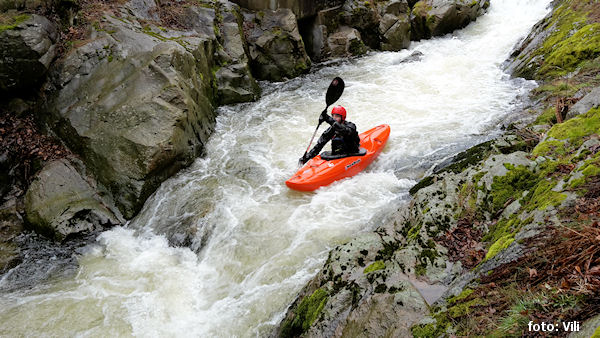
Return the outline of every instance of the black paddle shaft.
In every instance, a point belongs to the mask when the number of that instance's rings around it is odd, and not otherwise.
[[[328,107],[338,100],[341,96],[344,90],[345,86],[344,80],[339,77],[335,77],[332,81],[327,91],[326,96],[326,105],[325,112],[327,111]],[[313,134],[309,144],[303,156],[304,158],[310,149],[310,145],[311,146],[318,129],[322,121],[319,122]]]

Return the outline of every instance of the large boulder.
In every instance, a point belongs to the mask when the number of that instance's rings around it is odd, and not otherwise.
[[[9,91],[13,92],[34,87],[44,79],[51,63],[56,56],[56,44],[58,37],[58,33],[56,25],[44,17],[37,15],[20,14],[20,15],[13,14],[8,25],[0,25],[0,93]]]
[[[218,62],[219,66],[215,73],[217,85],[218,103],[225,104],[252,101],[256,100],[260,94],[260,88],[251,73],[248,56],[248,47],[243,32],[243,18],[241,14],[239,6],[227,1],[221,1],[217,3],[217,18],[219,22],[215,23],[218,27],[218,37],[221,45]]]
[[[217,44],[213,28],[207,34],[203,28],[184,30],[173,30],[149,24],[142,25],[125,10],[121,18],[106,16],[91,31],[86,44],[72,50],[54,68],[52,80],[48,87],[47,122],[75,153],[81,156],[86,165],[103,185],[107,187],[125,217],[130,218],[137,213],[146,199],[162,181],[193,161],[202,151],[215,123],[213,57]],[[214,15],[214,9],[202,7],[186,8]]]
[[[431,38],[433,36],[441,36],[452,32],[457,29],[463,28],[473,21],[485,11],[489,6],[489,0],[478,0],[474,1],[468,0],[422,0],[415,3],[412,10],[411,19],[412,32],[411,39],[416,41],[418,40]]]
[[[34,178],[25,196],[25,209],[27,221],[36,231],[57,239],[62,240],[70,236],[95,231],[121,223],[120,214],[98,194],[95,182],[84,174],[83,165],[80,161],[62,159],[48,163]]]
[[[332,57],[339,57],[359,55],[366,53],[367,49],[361,38],[360,32],[353,28],[346,26],[342,26],[334,33],[327,38],[327,45],[328,55]]]
[[[381,37],[381,44],[380,48],[383,50],[390,50],[395,51],[408,48],[410,44],[411,36],[410,10],[409,3],[405,0],[392,0],[390,1],[383,1],[377,3],[380,12],[379,33]]]
[[[250,63],[254,74],[257,78],[264,80],[280,81],[286,78],[292,78],[307,72],[311,65],[311,61],[306,52],[302,38],[299,33],[296,17],[290,9],[279,9],[274,11],[266,10],[254,13],[244,12],[245,30],[246,36],[249,46]]]
[[[379,31],[380,19],[379,12],[374,2],[355,0],[349,0],[344,3],[339,14],[340,20],[340,24],[355,28],[360,32],[362,39],[366,45],[373,49],[379,49],[381,40]]]

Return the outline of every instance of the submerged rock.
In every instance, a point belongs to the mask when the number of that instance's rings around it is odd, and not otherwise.
[[[51,63],[57,55],[56,48],[58,33],[56,25],[43,16],[23,14],[12,17],[13,25],[0,26],[0,92],[13,92],[26,89],[33,89],[45,78]]]
[[[26,194],[25,201],[25,210],[27,222],[38,232],[60,240],[72,235],[78,235],[99,230],[122,223],[114,207],[110,207],[97,192],[97,188],[95,182],[81,173],[82,163],[76,160],[69,161],[65,159],[49,162],[34,178]]]

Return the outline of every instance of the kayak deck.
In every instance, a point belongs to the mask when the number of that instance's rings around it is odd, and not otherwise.
[[[322,159],[320,154],[309,161],[288,180],[285,182],[288,187],[295,190],[304,191],[312,191],[344,178],[354,176],[367,167],[379,154],[383,149],[389,137],[390,131],[389,125],[383,124],[360,134],[360,147],[366,149],[366,154],[361,156],[351,156],[327,161]]]

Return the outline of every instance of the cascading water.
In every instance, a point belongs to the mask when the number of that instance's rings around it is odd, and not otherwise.
[[[514,45],[545,14],[550,0],[492,1],[489,12],[465,29],[453,35],[413,44],[410,50],[394,53],[376,53],[357,59],[323,67],[306,76],[283,83],[263,84],[264,96],[257,102],[220,108],[216,131],[206,146],[206,155],[180,174],[164,183],[146,204],[141,213],[126,227],[104,232],[78,256],[78,267],[69,273],[62,273],[31,285],[13,288],[14,274],[7,273],[0,282],[0,336],[42,335],[59,336],[263,336],[271,331],[299,290],[318,270],[332,247],[350,239],[359,232],[371,230],[407,196],[407,191],[427,168],[449,155],[492,136],[520,96],[532,89],[533,83],[511,79],[499,68]],[[365,172],[312,193],[301,193],[288,190],[283,183],[294,172],[323,107],[326,88],[334,76],[342,76],[347,86],[339,104],[344,105],[360,131],[382,123],[390,124],[392,132],[385,150]],[[416,50],[423,54],[421,60],[414,62],[399,62]]]

